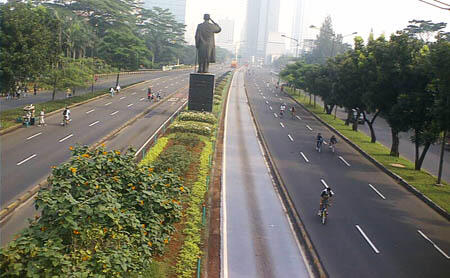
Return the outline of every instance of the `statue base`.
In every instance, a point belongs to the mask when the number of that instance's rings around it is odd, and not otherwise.
[[[212,112],[213,104],[214,89],[214,85],[215,75],[208,73],[191,73],[190,76],[189,88],[188,109],[189,110]]]

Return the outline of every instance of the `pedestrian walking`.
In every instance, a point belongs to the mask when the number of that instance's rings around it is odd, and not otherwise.
[[[39,124],[38,126],[46,126],[45,119],[45,109],[43,109],[40,111]]]
[[[158,92],[156,97],[157,99],[158,102],[161,98],[160,92]]]
[[[147,94],[148,100],[151,101],[153,97],[152,94],[152,92],[151,87],[148,87]]]
[[[121,88],[119,84],[116,86],[116,89],[117,93],[120,93],[120,90]]]
[[[19,87],[16,93],[17,99],[21,99],[20,98],[22,92],[20,87]]]
[[[114,96],[115,91],[113,87],[111,87],[110,90],[111,97],[115,97]]]
[[[11,92],[8,92],[6,98],[6,100],[10,100],[11,98]]]
[[[24,97],[27,97],[28,95],[28,88],[26,85],[24,88]]]
[[[37,84],[34,84],[33,90],[34,92],[35,97],[37,94]]]

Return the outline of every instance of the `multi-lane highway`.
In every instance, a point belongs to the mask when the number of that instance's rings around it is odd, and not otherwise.
[[[57,114],[46,118],[47,126],[41,127],[22,128],[13,132],[1,136],[1,160],[2,170],[0,174],[1,184],[0,195],[1,209],[31,186],[48,176],[51,165],[56,165],[68,159],[70,155],[68,147],[78,143],[91,145],[132,118],[149,108],[153,103],[149,103],[146,96],[148,86],[152,86],[153,92],[160,92],[163,98],[169,94],[177,91],[183,94],[174,97],[178,99],[187,97],[187,88],[189,76],[189,71],[177,71],[162,77],[157,74],[146,83],[124,90],[112,98],[108,96],[71,109],[72,121],[68,126],[61,126],[62,114]],[[144,117],[148,123],[155,121],[155,117],[160,117],[155,111],[151,111]],[[214,72],[221,73],[226,70],[217,68]],[[127,131],[128,136],[138,136],[131,133]],[[139,133],[146,129],[144,125],[143,130],[135,131]],[[126,142],[120,142],[126,147]],[[163,114],[165,118],[169,116]]]
[[[329,151],[326,144],[320,154],[315,149],[315,137],[320,131],[328,141],[331,136],[330,131],[308,113],[276,90],[273,85],[266,86],[272,80],[268,72],[258,69],[252,76],[247,75],[246,82],[249,101],[275,164],[298,213],[302,220],[319,256],[322,263],[330,277],[450,277],[450,227],[449,222],[408,191],[396,183],[344,142],[339,142],[335,153]],[[335,194],[327,224],[322,225],[317,214],[320,192],[326,187],[331,187]],[[297,117],[291,118],[288,114],[280,119],[279,112],[281,103],[286,103],[288,108],[295,105],[297,109]]]

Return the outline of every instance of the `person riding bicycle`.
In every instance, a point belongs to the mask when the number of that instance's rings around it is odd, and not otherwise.
[[[316,149],[318,150],[320,149],[323,142],[323,138],[321,134],[322,133],[318,133],[317,137],[316,138]]]
[[[330,205],[331,198],[333,195],[333,194],[330,187],[328,187],[322,191],[320,195],[320,204],[319,208],[318,215],[321,216],[321,214],[324,204]]]
[[[286,106],[283,102],[280,107],[280,116],[283,116],[284,114],[285,109],[286,111]]]
[[[66,106],[63,112],[63,124],[64,122],[68,123],[70,120],[70,109]]]
[[[290,108],[292,118],[296,117],[295,116],[295,112],[296,112],[295,106],[292,106],[291,109]]]
[[[330,143],[330,147],[333,145],[337,144],[337,140],[335,136],[333,135],[332,135],[329,141]]]

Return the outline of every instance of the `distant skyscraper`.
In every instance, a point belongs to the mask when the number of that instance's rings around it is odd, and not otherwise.
[[[275,43],[269,41],[269,34],[272,32],[278,32],[278,28],[280,4],[280,0],[248,0],[247,5],[246,29],[245,32],[243,45],[245,50],[243,55],[248,58],[254,56],[257,58],[266,58],[266,51],[268,43]]]
[[[303,37],[303,33],[302,29],[303,25],[304,5],[304,0],[296,0],[294,15],[292,23],[292,30],[291,37],[296,39],[299,40],[299,44],[302,41]],[[297,46],[297,44],[295,41],[291,41],[291,49],[295,56],[296,52],[301,50],[296,50]],[[300,54],[299,51],[298,54]]]
[[[217,21],[218,25],[221,27],[222,31],[216,35],[216,45],[229,50],[233,52],[235,51],[233,42],[234,40],[234,27],[235,23],[234,20],[226,19],[221,19]]]
[[[165,9],[169,9],[174,15],[176,20],[181,23],[185,24],[186,8],[186,0],[143,0],[143,7],[148,9],[152,9],[154,7],[159,7]]]

